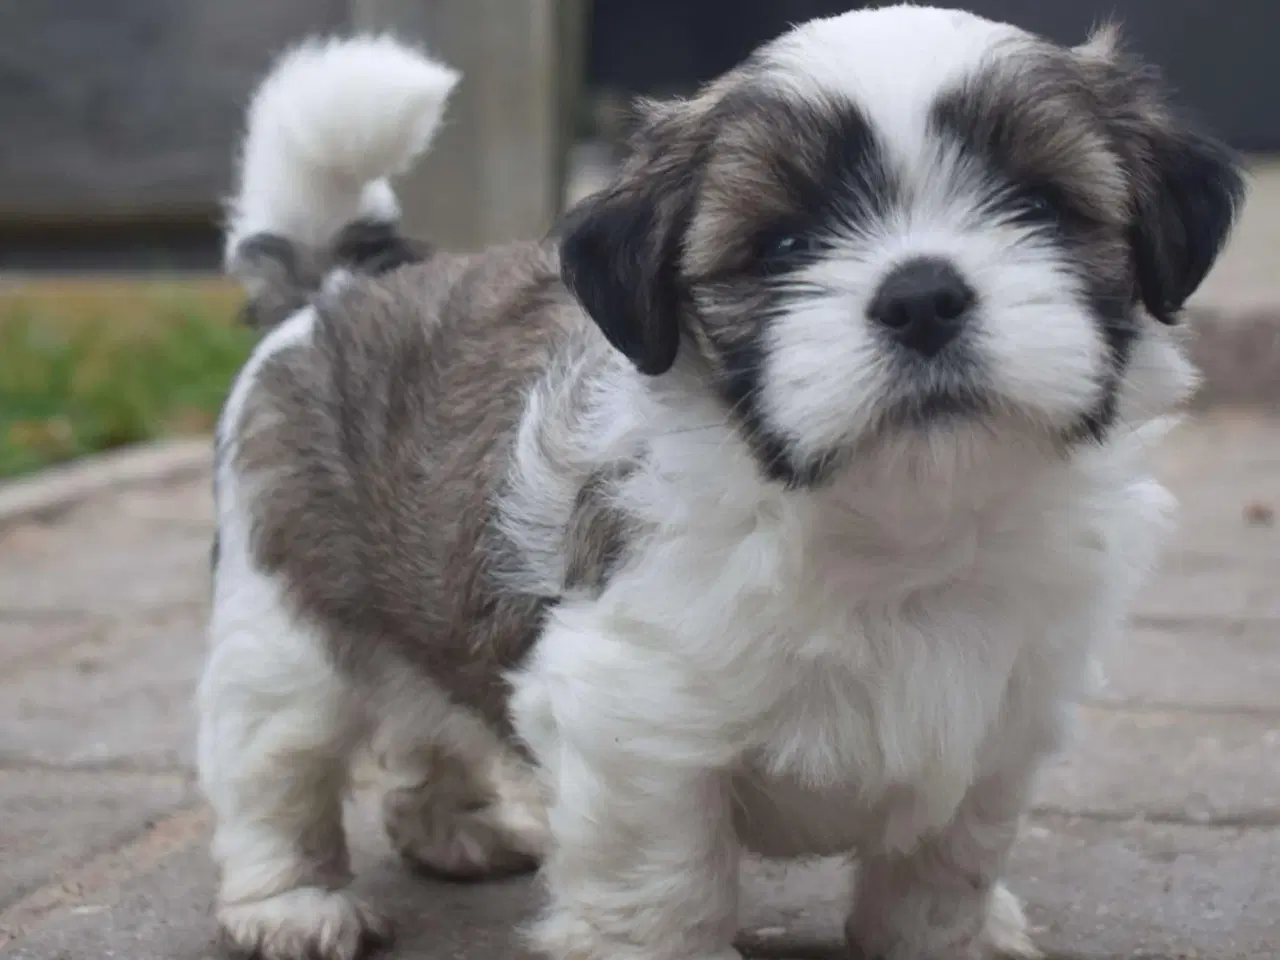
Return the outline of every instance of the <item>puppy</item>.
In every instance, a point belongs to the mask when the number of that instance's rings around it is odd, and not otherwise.
[[[233,388],[218,427],[216,585],[209,658],[200,689],[200,775],[217,817],[218,920],[233,946],[275,960],[346,960],[387,933],[383,919],[349,893],[340,805],[352,751],[370,743],[386,774],[385,829],[404,858],[438,874],[470,878],[542,864],[548,902],[532,940],[552,960],[733,960],[739,855],[857,857],[860,877],[846,923],[852,957],[909,960],[1037,956],[1018,905],[1000,880],[1036,771],[1086,682],[1092,646],[1115,636],[1169,521],[1171,498],[1145,471],[1142,452],[1194,380],[1170,327],[1222,248],[1244,189],[1234,157],[1175,113],[1157,75],[1122,50],[1110,28],[1071,49],[964,12],[899,4],[801,24],[689,99],[648,105],[628,160],[610,186],[571,212],[552,239],[463,256],[419,250],[398,239],[388,178],[426,147],[456,75],[385,38],[306,46],[284,58],[253,101],[226,256],[267,333]]]

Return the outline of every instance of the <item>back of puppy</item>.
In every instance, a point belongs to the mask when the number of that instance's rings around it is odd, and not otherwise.
[[[345,960],[387,931],[379,916],[342,889],[349,880],[340,814],[350,755],[371,740],[387,778],[383,817],[393,842],[406,858],[439,873],[472,876],[525,867],[541,852],[543,821],[529,768],[504,740],[503,672],[530,644],[547,598],[501,591],[488,574],[489,559],[501,551],[492,514],[528,387],[584,323],[559,282],[555,255],[541,244],[521,244],[466,257],[428,251],[398,235],[398,207],[389,182],[427,147],[458,77],[452,70],[386,37],[307,44],[284,56],[253,98],[227,233],[226,267],[248,291],[247,318],[266,334],[236,381],[219,422],[216,485],[218,537],[209,657],[200,688],[199,777],[218,818],[212,851],[221,871],[218,923],[235,948],[273,958]]]

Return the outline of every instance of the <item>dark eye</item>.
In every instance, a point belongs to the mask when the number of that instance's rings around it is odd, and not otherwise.
[[[1052,189],[1044,187],[1032,187],[1020,192],[1017,198],[1017,202],[1021,216],[1028,220],[1038,222],[1047,222],[1055,220],[1059,217],[1060,206],[1058,197]]]
[[[814,246],[813,242],[810,238],[800,234],[788,234],[772,239],[764,255],[770,258],[786,258],[810,252]]]
[[[805,257],[818,249],[818,243],[813,237],[798,231],[774,233],[762,238],[757,247],[757,259],[761,267],[767,272],[774,273],[786,271],[796,266]]]

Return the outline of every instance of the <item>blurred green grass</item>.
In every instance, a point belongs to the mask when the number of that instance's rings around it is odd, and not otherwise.
[[[19,284],[0,291],[0,477],[13,477],[92,453],[169,436],[209,432],[232,379],[252,348],[254,334],[236,324],[239,293],[222,282],[79,281],[73,280]]]

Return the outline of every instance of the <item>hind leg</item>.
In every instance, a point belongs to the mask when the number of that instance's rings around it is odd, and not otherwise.
[[[276,582],[252,568],[233,537],[224,537],[212,629],[212,646],[199,690],[199,768],[201,784],[216,816],[213,853],[221,874],[216,916],[224,938],[236,951],[268,960],[352,960],[367,946],[388,939],[387,922],[345,890],[351,878],[342,821],[342,802],[348,783],[350,754],[362,738],[363,726],[346,681],[331,667],[316,629],[300,622],[285,606]]]
[[[533,768],[474,715],[446,703],[440,693],[426,690],[416,700],[417,724],[407,725],[403,716],[392,722],[399,732],[378,737],[375,746],[385,789],[382,802],[383,823],[390,841],[406,861],[428,873],[453,879],[472,880],[535,869],[546,845],[545,805]]]

